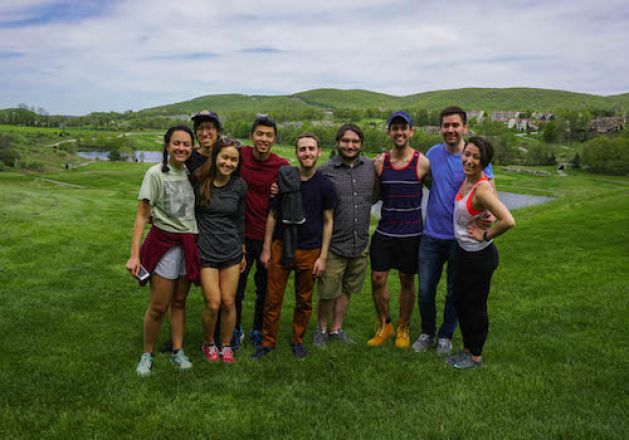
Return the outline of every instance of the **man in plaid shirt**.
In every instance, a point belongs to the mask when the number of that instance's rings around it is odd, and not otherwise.
[[[336,136],[337,154],[318,169],[334,183],[338,196],[338,202],[334,214],[334,228],[329,250],[326,270],[318,280],[318,289],[319,297],[317,311],[317,327],[313,336],[313,345],[321,347],[325,346],[328,339],[334,339],[350,344],[355,342],[345,334],[342,327],[351,294],[361,292],[368,264],[368,252],[370,217],[375,180],[374,161],[360,154],[364,137],[362,130],[357,125],[347,124],[339,128]]]

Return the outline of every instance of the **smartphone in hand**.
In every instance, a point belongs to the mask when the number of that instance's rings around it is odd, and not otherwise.
[[[144,266],[140,265],[140,269],[138,274],[137,277],[140,281],[143,281],[150,277],[150,273],[149,273]]]

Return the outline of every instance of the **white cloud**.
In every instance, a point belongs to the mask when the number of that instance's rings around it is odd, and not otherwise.
[[[621,1],[559,1],[471,2],[356,0],[349,1],[321,0],[315,2],[234,0],[230,2],[192,1],[178,4],[168,1],[127,1],[107,4],[102,9],[85,7],[74,18],[55,13],[55,3],[42,1],[11,1],[0,4],[0,109],[22,102],[47,108],[50,112],[79,114],[94,111],[139,109],[214,93],[292,93],[316,87],[362,88],[393,94],[408,94],[431,90],[470,86],[495,87],[528,86],[607,94],[629,91],[629,61],[623,54],[629,39],[629,8]]]

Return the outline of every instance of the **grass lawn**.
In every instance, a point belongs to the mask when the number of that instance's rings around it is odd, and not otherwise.
[[[201,340],[201,293],[193,287],[188,303],[187,348],[195,367],[187,373],[173,370],[166,355],[157,355],[152,377],[138,379],[134,370],[142,348],[142,320],[149,290],[139,288],[125,271],[137,193],[147,164],[102,162],[56,174],[34,175],[0,172],[0,221],[3,229],[0,250],[0,438],[342,438],[623,439],[628,437],[627,315],[629,251],[629,179],[583,174],[567,177],[540,177],[496,171],[498,186],[504,190],[558,196],[554,202],[514,212],[518,226],[496,242],[501,256],[489,300],[491,327],[485,350],[485,369],[474,371],[454,371],[432,352],[424,354],[396,350],[391,342],[376,349],[365,345],[374,332],[375,316],[368,285],[352,300],[345,330],[360,343],[350,349],[336,345],[317,352],[310,343],[313,320],[307,335],[308,359],[298,363],[289,349],[292,294],[286,297],[277,352],[257,363],[249,359],[251,348],[248,344],[237,353],[237,363],[230,366],[205,364],[197,348]],[[250,329],[254,295],[251,281],[244,306],[244,329]],[[391,276],[390,290],[397,310],[398,285]],[[419,331],[419,316],[415,309],[411,330],[414,339]],[[168,338],[164,328],[160,341]],[[457,331],[455,345],[461,345]],[[439,300],[445,293],[440,285]]]

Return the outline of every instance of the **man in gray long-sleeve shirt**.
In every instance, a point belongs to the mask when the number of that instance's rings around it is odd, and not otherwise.
[[[327,269],[318,281],[318,294],[319,292],[317,327],[313,336],[313,344],[320,347],[325,346],[328,337],[347,343],[355,342],[345,334],[342,328],[350,295],[361,291],[368,265],[368,252],[370,215],[375,179],[373,160],[360,155],[364,136],[362,131],[357,125],[345,124],[337,131],[336,141],[338,153],[318,169],[334,183],[339,199],[334,214],[334,228],[329,251]]]

